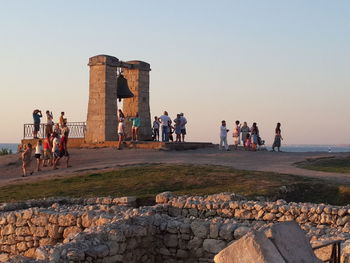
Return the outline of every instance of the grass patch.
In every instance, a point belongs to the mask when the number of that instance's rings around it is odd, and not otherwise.
[[[234,192],[249,197],[262,196],[274,198],[284,198],[288,201],[323,202],[334,204],[344,204],[350,202],[350,188],[345,185],[332,184],[320,180],[291,175],[263,172],[238,170],[220,166],[194,165],[160,165],[147,165],[122,168],[113,171],[80,175],[48,180],[37,181],[37,182],[0,187],[0,202],[16,201],[56,196],[85,197],[100,196],[136,196],[142,198],[154,197],[158,193],[165,191],[172,191],[178,194],[193,194],[204,195],[222,192]],[[286,186],[289,190],[285,193],[280,192],[280,186]]]
[[[350,156],[346,157],[341,157],[337,158],[331,157],[325,158],[309,159],[306,161],[297,164],[297,166],[306,169],[312,170],[329,172],[344,173],[350,173]]]

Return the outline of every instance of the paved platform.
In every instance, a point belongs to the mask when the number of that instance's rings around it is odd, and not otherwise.
[[[131,142],[133,141],[125,141],[123,144],[123,148],[132,149],[145,149],[168,150],[175,150],[179,151],[184,150],[193,150],[211,147],[215,146],[211,143],[207,142],[186,142],[182,143],[172,142],[145,141]],[[105,141],[107,142],[93,144],[89,143],[85,143],[83,138],[70,138],[68,141],[68,148],[89,148],[87,149],[96,148],[105,148],[109,147],[113,148],[117,148],[119,142],[115,141]],[[34,147],[37,143],[38,139],[24,139],[20,142],[23,144],[31,143]]]

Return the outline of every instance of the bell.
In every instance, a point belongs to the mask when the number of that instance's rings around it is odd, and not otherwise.
[[[121,74],[119,74],[117,78],[117,97],[121,102],[121,99],[134,97],[134,95],[130,90],[128,86],[128,83],[126,78]]]

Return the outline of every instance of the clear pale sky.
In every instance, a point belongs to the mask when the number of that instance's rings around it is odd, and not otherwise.
[[[69,121],[85,121],[87,112],[89,69],[87,65],[89,57],[100,54],[113,55],[122,60],[142,60],[151,64],[151,115],[159,115],[166,109],[173,118],[179,112],[184,112],[188,120],[188,140],[218,142],[220,121],[225,118],[231,131],[235,120],[247,121],[250,126],[256,120],[260,129],[262,137],[271,143],[276,122],[281,122],[286,144],[350,144],[349,104],[350,92],[350,1],[301,0],[293,1],[202,1],[136,1],[0,1],[0,115],[1,121],[0,142],[18,142],[22,137],[24,123],[32,123],[32,109],[53,110],[56,121],[60,111],[65,111]]]

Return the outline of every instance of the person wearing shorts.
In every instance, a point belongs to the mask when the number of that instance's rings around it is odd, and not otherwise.
[[[153,140],[155,141],[159,141],[159,130],[160,124],[158,120],[158,117],[156,116],[154,117],[153,128]]]
[[[185,142],[186,128],[187,120],[184,116],[184,113],[180,113],[181,123],[181,128],[182,142]]]
[[[21,176],[26,177],[27,175],[27,173],[31,166],[32,154],[32,146],[29,142],[26,146],[25,144],[26,147],[23,153],[22,154],[22,165],[23,175]],[[33,174],[33,171],[31,171],[30,174]]]
[[[132,141],[138,141],[138,134],[139,128],[141,125],[141,121],[139,117],[139,115],[140,114],[136,113],[136,116],[130,119],[132,122]]]
[[[53,169],[57,169],[57,165],[60,157],[60,153],[59,149],[60,139],[58,134],[53,135],[55,136],[53,140],[52,147],[53,164]]]
[[[40,119],[42,116],[42,114],[40,110],[36,109],[35,111],[34,109],[32,116],[33,116],[34,124],[33,138],[36,139],[38,139],[38,133],[40,129],[40,124],[41,120]]]
[[[50,140],[50,136],[49,133],[45,139],[44,138],[43,146],[44,152],[43,163],[43,167],[45,167],[49,165],[51,166],[52,164],[52,158],[51,149]]]
[[[43,140],[39,140],[36,146],[35,151],[35,157],[37,161],[37,170],[38,172],[41,171],[42,158],[43,158],[44,153],[42,141]]]

